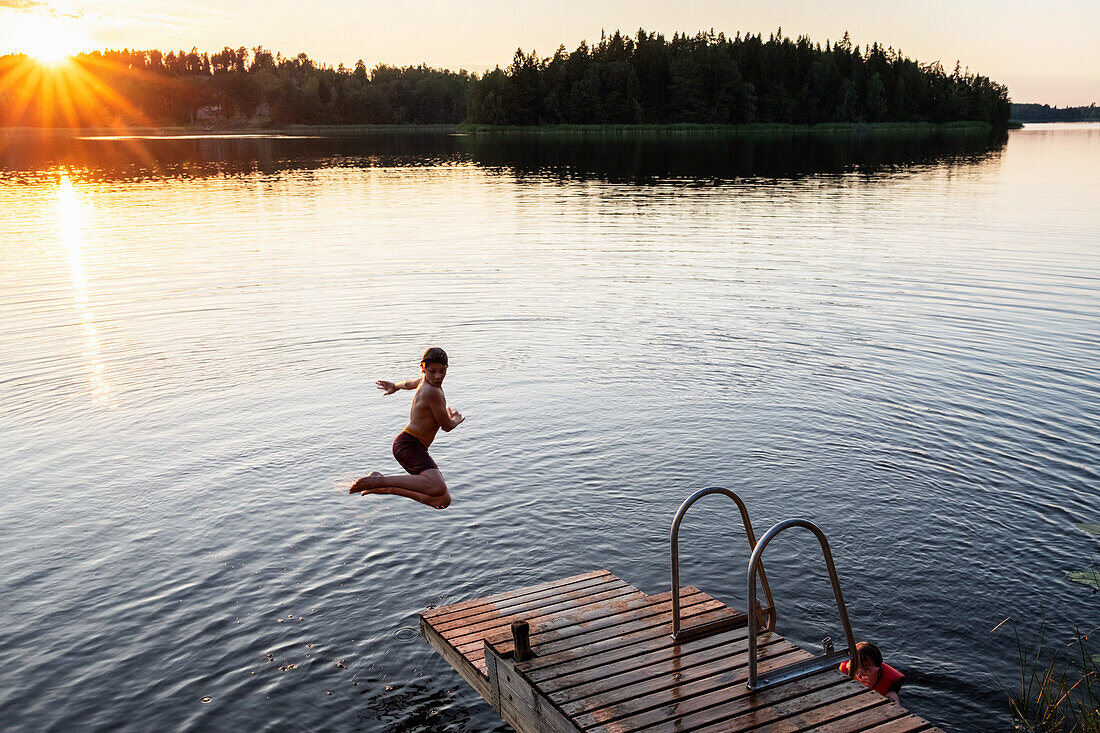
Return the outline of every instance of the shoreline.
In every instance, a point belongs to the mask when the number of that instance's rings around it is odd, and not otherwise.
[[[861,134],[922,134],[946,132],[991,132],[995,129],[988,123],[977,121],[956,121],[944,123],[914,122],[842,123],[819,123],[811,125],[767,122],[732,124],[679,123],[626,125],[606,124],[573,124],[526,126],[491,126],[464,123],[458,126],[460,132],[471,134],[524,134],[577,135],[582,136],[632,133],[682,135],[816,135]]]
[[[0,127],[0,135],[70,135],[86,137],[103,136],[151,136],[155,137],[192,136],[196,137],[297,135],[310,134],[345,135],[392,134],[455,134],[459,125],[451,124],[407,125],[293,125],[275,126],[247,124],[227,124],[222,126],[192,125],[133,126],[75,128],[71,127]]]
[[[978,121],[957,121],[942,123],[918,122],[839,123],[820,123],[812,125],[781,123],[707,124],[695,123],[645,124],[575,124],[520,126],[494,126],[469,123],[418,125],[293,125],[271,126],[249,124],[140,126],[72,128],[0,127],[0,135],[10,136],[57,135],[92,136],[209,137],[231,136],[310,135],[345,136],[389,134],[453,134],[464,135],[553,136],[582,138],[601,137],[624,137],[633,135],[682,137],[687,136],[733,136],[860,135],[925,136],[931,134],[987,134],[996,131],[991,124]],[[1023,123],[1009,123],[1007,130],[1020,129]]]

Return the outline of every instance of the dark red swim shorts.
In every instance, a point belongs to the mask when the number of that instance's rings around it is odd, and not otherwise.
[[[392,449],[394,457],[409,474],[418,475],[425,471],[439,468],[429,454],[427,449],[420,440],[408,433],[403,431],[394,440]]]

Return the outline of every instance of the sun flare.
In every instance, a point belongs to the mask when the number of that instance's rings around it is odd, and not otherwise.
[[[47,66],[58,66],[67,62],[72,56],[65,50],[58,47],[44,47],[33,50],[28,50],[27,53],[38,62]]]
[[[71,56],[91,46],[91,40],[70,22],[55,18],[43,18],[38,17],[24,19],[19,30],[18,50],[44,65],[57,66],[66,63]]]
[[[97,55],[69,54],[75,50],[62,35],[48,43],[43,39],[39,44],[37,36],[24,36],[21,40],[21,51],[16,55],[0,56],[0,126],[77,127],[117,127],[129,124],[147,124],[146,115],[108,82],[117,80],[117,68]],[[48,63],[44,60],[61,58],[61,63]]]

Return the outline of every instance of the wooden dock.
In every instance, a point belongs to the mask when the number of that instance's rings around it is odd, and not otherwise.
[[[671,637],[671,592],[649,596],[604,569],[422,612],[420,626],[426,640],[520,733],[663,731],[733,732],[738,731],[805,731],[903,733],[938,730],[900,706],[833,669],[757,693],[748,692],[748,632],[745,625],[676,644]],[[742,615],[695,587],[681,589],[681,619],[688,626]],[[813,656],[771,631],[757,634],[758,666],[760,673]],[[532,659],[515,660],[511,623],[517,619],[529,623]]]

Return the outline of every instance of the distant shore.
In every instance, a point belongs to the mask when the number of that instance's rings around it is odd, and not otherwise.
[[[992,132],[993,128],[989,123],[977,121],[958,121],[942,123],[915,122],[839,123],[822,123],[811,125],[781,123],[711,124],[597,124],[510,126],[497,126],[463,123],[458,124],[400,125],[304,125],[300,124],[282,125],[225,122],[221,123],[166,126],[72,128],[0,127],[0,134],[17,135],[142,136],[307,135],[349,136],[383,134],[502,134],[510,136],[589,138],[621,138],[635,135],[681,137],[704,136],[773,136],[796,135],[856,135],[925,136],[931,134],[975,134]],[[1018,129],[1023,123],[1011,123],[1008,129]]]
[[[634,135],[679,137],[746,136],[856,135],[923,136],[931,134],[988,134],[994,130],[991,124],[978,121],[958,121],[943,123],[914,123],[892,122],[864,123],[821,123],[812,125],[780,123],[749,123],[733,125],[705,124],[569,125],[509,126],[489,126],[464,123],[458,126],[459,132],[470,134],[501,134],[521,136],[596,138],[627,137]]]
[[[32,135],[36,134],[75,135],[87,137],[104,136],[165,136],[286,135],[364,135],[380,133],[393,134],[455,134],[459,127],[454,124],[400,125],[373,124],[367,125],[304,125],[298,124],[280,125],[227,122],[213,125],[204,124],[148,126],[66,128],[62,127],[43,128],[37,127],[0,127],[0,134],[15,134]]]

